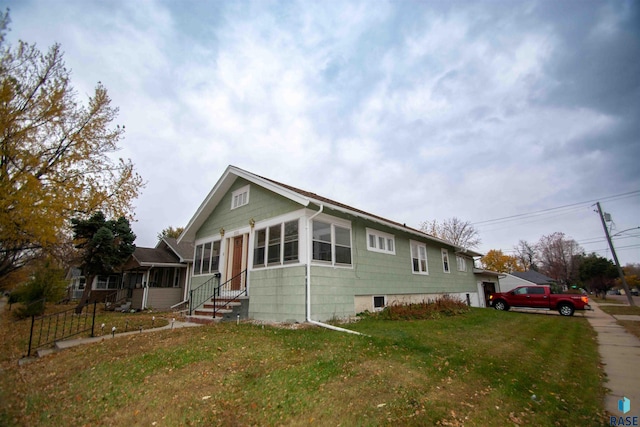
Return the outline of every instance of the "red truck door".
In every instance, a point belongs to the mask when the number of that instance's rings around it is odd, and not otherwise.
[[[548,297],[545,293],[545,287],[531,286],[533,287],[523,287],[517,288],[513,291],[513,295],[510,299],[510,305],[516,307],[546,308],[549,308],[549,301]]]
[[[527,287],[530,307],[541,308],[549,308],[549,297],[546,293],[546,288],[538,286],[532,287]]]

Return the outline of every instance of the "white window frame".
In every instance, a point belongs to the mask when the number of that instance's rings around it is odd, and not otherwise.
[[[196,244],[194,248],[194,255],[192,269],[193,276],[202,276],[214,274],[220,272],[220,264],[222,256],[222,239],[213,239],[211,240],[202,241]],[[210,244],[210,251],[208,259],[208,272],[203,272],[202,268],[203,268],[205,260],[204,255],[204,246]],[[218,264],[217,269],[212,269],[212,264],[214,257],[214,247],[217,242],[218,244]],[[201,254],[199,260],[197,255],[199,247],[201,247]],[[196,261],[199,261],[199,269],[196,270],[197,265]]]
[[[387,299],[386,295],[373,295],[372,298],[372,306],[374,311],[382,311],[387,305]],[[383,298],[383,303],[382,307],[376,307],[375,304],[375,299],[378,298]]]
[[[284,221],[258,228],[254,230],[253,247],[253,268],[262,268],[292,264],[298,264],[300,261],[300,248],[301,230],[299,218],[287,221]],[[279,252],[279,258],[277,262],[269,262],[270,230],[276,227],[280,227]],[[257,240],[257,233],[263,231],[265,232],[264,258],[261,263],[256,263],[255,253]],[[285,253],[285,244],[292,242],[296,242],[297,246],[297,255],[296,259],[286,260],[284,259]],[[287,241],[286,238],[286,224],[297,222],[297,234],[295,240]]]
[[[120,281],[118,275],[112,274],[106,275],[100,275],[96,276],[95,282],[95,287],[92,287],[92,290],[108,290],[119,289],[119,283]],[[100,286],[100,284],[104,284],[104,286]],[[114,284],[111,286],[109,285]]]
[[[374,229],[366,228],[367,242],[367,248],[369,251],[387,254],[395,255],[395,236],[391,234],[382,232]]]
[[[350,222],[346,221],[337,221],[331,218],[322,216],[312,221],[311,229],[312,227],[311,240],[310,255],[313,263],[317,265],[330,265],[334,267],[353,268],[353,253],[354,249],[353,240],[353,233]],[[318,222],[330,225],[330,229],[331,261],[315,259],[314,256],[314,249],[313,226],[315,222]],[[349,240],[350,259],[349,263],[340,263],[336,261],[336,246],[340,246],[344,247],[344,245],[336,245],[336,227],[348,230],[349,234]]]
[[[426,244],[422,242],[410,240],[410,257],[412,273],[414,274],[427,275],[429,274],[428,263],[428,256]],[[415,270],[413,262],[414,256],[414,246],[418,252],[418,271]],[[425,269],[424,272],[421,268],[420,248],[424,248],[424,261]]]
[[[460,272],[467,272],[466,258],[462,256],[458,255],[456,256],[457,270]]]
[[[231,203],[231,210],[233,210],[246,205],[249,203],[249,195],[250,185],[245,186],[240,188],[232,192]]]
[[[450,273],[451,271],[450,259],[448,254],[448,250],[443,248],[441,248],[441,255],[443,268],[443,272],[446,273]]]

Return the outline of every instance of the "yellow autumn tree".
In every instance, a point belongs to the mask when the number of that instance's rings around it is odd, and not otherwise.
[[[516,256],[505,255],[501,250],[495,250],[491,249],[481,259],[481,263],[484,269],[502,273],[510,273],[514,271],[525,271],[520,265]]]
[[[70,83],[70,71],[66,70],[60,45],[55,44],[44,54],[33,45],[20,41],[14,46],[7,45],[5,38],[9,17],[8,11],[0,16],[0,280],[52,247],[69,234],[69,218],[83,217],[99,209],[109,216],[132,216],[132,204],[143,185],[142,179],[135,171],[131,160],[113,158],[125,128],[112,125],[119,110],[111,106],[111,101],[104,86],[98,83],[92,96],[84,103],[80,102]]]

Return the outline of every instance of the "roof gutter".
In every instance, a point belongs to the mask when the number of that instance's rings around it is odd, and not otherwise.
[[[306,321],[311,324],[336,331],[349,333],[359,335],[365,335],[355,331],[312,320],[311,315],[311,271],[312,249],[313,245],[310,244],[311,251],[307,253],[306,278]],[[314,218],[323,212],[324,205],[320,204],[320,209],[307,219],[306,225],[308,242],[312,242],[312,229],[311,225]]]

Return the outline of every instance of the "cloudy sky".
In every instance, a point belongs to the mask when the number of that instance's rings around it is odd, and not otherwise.
[[[55,42],[61,43],[74,86],[82,98],[91,94],[98,80],[105,85],[120,112],[117,123],[127,126],[120,156],[131,158],[148,184],[136,204],[134,229],[140,246],[155,246],[157,233],[168,226],[184,226],[229,164],[415,227],[425,220],[457,218],[475,223],[483,239],[479,250],[502,249],[509,252],[521,239],[536,242],[541,236],[560,231],[579,242],[586,251],[609,255],[599,219],[592,206],[598,199],[611,215],[621,262],[640,262],[640,230],[623,231],[640,225],[640,3],[634,0],[596,1],[285,1],[102,1],[0,0],[1,8],[11,8],[10,43],[18,39],[36,43],[43,51]]]

